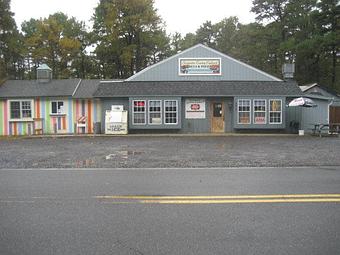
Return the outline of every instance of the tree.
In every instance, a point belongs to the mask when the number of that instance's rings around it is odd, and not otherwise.
[[[0,0],[0,82],[7,77],[15,78],[19,78],[20,69],[20,65],[19,65],[21,57],[20,50],[20,36],[18,31],[13,17],[14,15],[10,10],[10,0]]]
[[[74,18],[70,18],[66,15],[62,13],[55,13],[47,18],[38,20],[34,19],[27,21],[22,24],[22,29],[27,50],[27,64],[31,73],[30,77],[32,77],[32,73],[34,73],[37,66],[42,63],[46,63],[52,68],[53,78],[68,78],[76,75],[74,68],[78,69],[78,74],[81,78],[85,76],[81,65],[75,67],[75,63],[83,63],[77,60],[84,57],[84,52],[87,45],[87,34],[84,22],[79,22]],[[29,67],[33,66],[33,69]]]
[[[226,18],[219,22],[214,25],[215,34],[214,35],[216,42],[216,49],[222,52],[224,52],[230,54],[234,51],[238,44],[237,40],[235,40],[238,33],[238,31],[240,24],[237,17],[228,17],[230,18]]]
[[[97,44],[95,52],[100,65],[103,77],[114,78],[126,78],[150,64],[160,60],[164,57],[169,49],[168,39],[164,31],[162,20],[157,14],[155,9],[153,0],[101,0],[95,10],[93,30],[96,35],[95,43]],[[111,69],[111,73],[106,71],[107,67]]]
[[[335,0],[325,0],[321,1],[318,1],[317,8],[318,6],[317,12],[315,16],[316,23],[322,36],[321,44],[324,51],[324,57],[330,60],[328,65],[330,66],[330,75],[329,80],[327,79],[330,84],[333,89],[340,91],[340,82],[339,78],[340,74],[339,66],[337,64],[338,60],[340,56],[340,6],[339,1]]]
[[[196,32],[196,43],[200,43],[205,45],[209,47],[215,48],[216,44],[216,26],[211,23],[211,21],[205,21]]]

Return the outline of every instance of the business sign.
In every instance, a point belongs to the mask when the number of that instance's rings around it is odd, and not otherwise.
[[[205,119],[206,117],[206,107],[205,100],[203,99],[186,99],[185,104],[185,118],[188,119]]]
[[[127,124],[125,123],[105,123],[105,134],[127,134],[128,132],[127,128]]]
[[[180,58],[179,61],[179,75],[221,75],[221,59],[219,58]]]

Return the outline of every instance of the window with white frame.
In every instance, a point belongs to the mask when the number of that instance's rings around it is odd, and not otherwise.
[[[238,102],[238,124],[250,124],[251,122],[251,100],[249,99],[239,99]]]
[[[52,101],[51,104],[51,114],[62,114],[66,113],[64,111],[64,102],[62,101]]]
[[[273,100],[269,100],[269,123],[272,124],[281,124],[282,122],[282,100],[278,99],[271,99]]]
[[[161,100],[149,100],[148,104],[149,112],[148,110],[149,118],[149,124],[162,124],[162,118],[161,111],[162,113],[161,104]]]
[[[255,99],[253,102],[253,116],[254,114],[253,120],[254,124],[266,124],[266,100],[260,99]]]
[[[144,100],[133,100],[132,103],[133,107],[132,108],[132,118],[133,124],[138,125],[145,125],[146,123],[146,101]]]
[[[178,101],[176,100],[165,100],[164,103],[164,123],[167,124],[177,124],[178,122]]]
[[[12,100],[14,101],[10,101],[10,118],[14,120],[19,120],[32,119],[33,113],[32,114],[33,101],[31,100]]]

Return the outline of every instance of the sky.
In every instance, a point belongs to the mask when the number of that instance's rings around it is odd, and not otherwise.
[[[250,12],[252,4],[252,0],[176,0],[155,0],[155,7],[162,18],[165,21],[167,33],[171,33],[180,32],[183,36],[187,33],[196,31],[204,22],[208,20],[215,23],[227,17],[233,16],[237,16],[242,24],[246,24],[255,21],[255,15]],[[69,16],[73,16],[80,21],[85,21],[87,25],[91,25],[90,20],[99,1],[100,0],[11,0],[11,10],[15,15],[14,17],[19,28],[22,22],[31,18],[37,19],[46,17],[56,12],[63,12]]]

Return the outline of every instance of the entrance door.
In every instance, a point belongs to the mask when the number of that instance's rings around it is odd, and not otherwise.
[[[212,102],[211,105],[211,132],[216,133],[223,133],[224,131],[224,107],[222,102]]]
[[[340,107],[330,106],[329,111],[329,123],[340,123]]]

